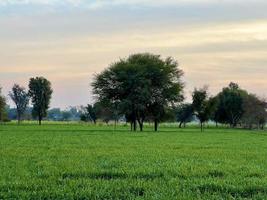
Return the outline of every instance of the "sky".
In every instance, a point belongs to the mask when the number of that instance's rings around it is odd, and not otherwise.
[[[90,84],[94,76],[106,68],[112,63],[131,54],[146,52],[162,55],[162,59],[172,55],[179,63],[179,67],[184,71],[185,93],[188,98],[194,88],[208,85],[211,96],[215,94],[232,81],[236,82],[243,88],[262,97],[267,97],[267,0],[144,0],[0,0],[0,85],[6,97],[14,83],[18,83],[27,88],[29,79],[38,76],[43,76],[50,80],[54,90],[51,107],[67,108],[69,106],[85,105],[94,101],[91,92]]]

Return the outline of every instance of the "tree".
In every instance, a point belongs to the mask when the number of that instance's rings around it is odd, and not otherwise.
[[[48,111],[47,116],[48,120],[56,121],[60,121],[63,117],[62,118],[62,113],[60,109],[61,108],[54,108],[49,110]]]
[[[110,121],[115,119],[115,113],[114,113],[112,108],[111,105],[108,104],[108,102],[96,102],[94,105],[95,115],[96,113],[97,118],[101,119],[104,122],[108,124],[109,122]]]
[[[137,120],[140,124],[140,128],[142,131],[142,123],[144,120],[144,114],[146,106],[146,102],[145,101],[148,97],[147,90],[147,86],[146,82],[149,81],[145,79],[142,74],[143,70],[142,66],[135,64],[129,62],[129,60],[120,60],[119,62],[111,64],[109,68],[100,74],[96,76],[94,82],[92,83],[93,89],[94,94],[96,94],[100,103],[104,104],[109,105],[116,119],[114,120],[116,121],[118,115],[124,114],[130,121],[134,131],[136,131]]]
[[[17,120],[17,112],[16,108],[10,108],[10,107],[8,104],[6,107],[6,111],[8,119],[13,120]]]
[[[220,120],[225,118],[225,114],[222,108],[220,107],[219,106],[219,100],[218,96],[215,96],[210,98],[210,102],[214,105],[213,110],[212,108],[210,119],[214,121],[216,123],[216,127],[218,127],[218,122],[223,123],[223,120]]]
[[[199,120],[201,125],[201,133],[203,130],[203,123],[209,120],[210,117],[212,112],[213,106],[214,105],[210,103],[212,102],[208,96],[207,87],[204,87],[200,89],[195,89],[192,96],[193,101],[192,105],[196,116]]]
[[[193,120],[193,116],[194,112],[192,104],[182,104],[176,108],[176,119],[178,123],[179,121],[179,128],[181,128],[184,123],[184,127],[185,125],[185,124],[192,121]]]
[[[242,123],[244,126],[245,127],[251,129],[254,127],[260,128],[263,129],[266,122],[267,116],[266,108],[267,110],[267,104],[265,100],[263,99],[258,98],[257,96],[253,94],[249,94],[244,100],[243,104],[243,108],[244,112],[241,119]]]
[[[69,110],[65,110],[61,112],[62,117],[61,118],[62,121],[70,121],[72,116],[71,112]]]
[[[86,108],[87,112],[88,118],[90,121],[94,122],[95,125],[96,123],[97,118],[96,114],[95,107],[89,104],[88,104]]]
[[[236,127],[237,125],[240,121],[244,112],[244,105],[243,107],[244,100],[248,94],[245,90],[240,89],[240,87],[235,83],[230,83],[228,87],[224,88],[223,89],[217,96],[217,100],[216,113],[216,120],[221,123],[225,123],[230,124],[231,127]]]
[[[69,107],[69,111],[71,114],[71,119],[76,121],[80,119],[80,114],[79,107],[75,106],[71,106]]]
[[[85,122],[89,121],[94,122],[95,125],[96,123],[97,117],[95,107],[90,104],[87,105],[87,106],[83,108],[83,112],[80,117],[81,121],[85,121]]]
[[[29,95],[31,98],[31,99],[33,106],[33,116],[35,116],[38,118],[39,124],[40,126],[44,117],[46,117],[50,102],[53,91],[51,87],[51,83],[46,79],[42,77],[38,77],[34,78],[31,78],[29,84]]]
[[[2,95],[1,88],[0,89],[0,121],[4,121],[5,119],[6,114],[5,110],[6,106],[6,98]]]
[[[50,109],[48,111],[47,118],[48,120],[57,121],[79,121],[80,119],[80,112],[79,107],[70,107],[65,110],[61,110],[60,108],[56,108]]]
[[[173,107],[184,99],[183,94],[184,83],[180,80],[183,75],[183,71],[179,69],[177,61],[170,57],[169,57],[164,60],[161,59],[160,56],[155,56],[155,55],[148,58],[149,62],[147,63],[146,74],[146,79],[150,80],[150,84],[148,88],[149,89],[148,106],[148,112],[153,116],[154,120],[154,130],[157,131],[159,122],[163,119],[166,114],[166,110],[169,106],[173,106]]]
[[[94,82],[92,83],[94,95],[97,95],[99,101],[109,102],[110,105],[115,105],[113,110],[121,114],[125,115],[126,119],[131,122],[131,126],[135,131],[138,122],[141,132],[143,129],[143,124],[148,115],[152,117],[155,125],[155,131],[157,130],[158,124],[163,117],[167,107],[171,104],[177,103],[183,99],[182,91],[183,89],[183,84],[181,81],[182,72],[178,67],[178,63],[171,58],[169,58],[162,60],[160,56],[146,53],[144,54],[135,54],[130,56],[126,59],[122,59],[118,62],[111,64],[111,66],[100,74],[96,76]]]
[[[14,84],[14,87],[13,85],[12,90],[9,94],[10,97],[13,101],[16,106],[17,115],[18,125],[21,121],[21,119],[29,103],[29,97],[27,92],[25,88],[18,85],[19,84]]]

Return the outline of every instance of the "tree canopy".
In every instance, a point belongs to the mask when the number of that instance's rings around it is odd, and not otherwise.
[[[110,65],[110,67],[96,76],[92,84],[94,94],[97,95],[98,101],[110,102],[108,103],[113,106],[114,110],[118,112],[118,114],[124,114],[133,126],[133,129],[136,130],[136,123],[138,122],[141,132],[143,129],[143,123],[149,115],[155,123],[155,132],[158,128],[158,124],[163,117],[167,106],[171,104],[174,104],[183,100],[183,84],[181,80],[183,73],[178,67],[178,63],[170,57],[164,60],[160,56],[146,53],[144,54],[135,54],[130,56],[126,59],[123,59]]]
[[[137,131],[138,126],[143,131],[144,122],[154,122],[154,131],[158,131],[158,127],[161,122],[179,122],[179,128],[196,118],[199,120],[202,132],[205,122],[214,121],[217,127],[218,124],[228,125],[233,128],[237,127],[252,128],[264,128],[267,121],[267,104],[266,100],[248,92],[240,87],[237,83],[232,82],[215,96],[210,96],[206,87],[195,89],[192,95],[192,103],[185,103],[183,94],[184,84],[182,80],[183,72],[180,68],[177,61],[171,57],[163,58],[161,56],[148,53],[138,53],[110,64],[108,68],[94,77],[92,84],[93,94],[96,100],[94,104],[88,104],[87,106],[73,107],[66,110],[54,109],[48,110],[53,91],[51,87],[51,83],[43,77],[31,78],[29,82],[29,92],[27,93],[26,89],[15,83],[9,95],[17,107],[15,108],[6,105],[6,98],[2,95],[0,90],[0,121],[17,118],[19,123],[23,115],[29,120],[38,118],[40,126],[43,119],[60,121],[81,120],[88,122],[90,121],[95,123],[100,120],[106,122],[115,121],[115,126],[118,121],[125,121],[131,124],[131,130]],[[27,107],[30,98],[33,107]]]
[[[0,86],[0,121],[4,121],[5,119],[5,111],[6,103],[6,99],[2,94],[2,89]]]
[[[209,97],[207,87],[202,87],[204,88],[196,89],[195,89],[192,95],[193,102],[192,103],[193,109],[196,116],[199,120],[201,125],[201,131],[203,131],[203,123],[207,121],[211,118],[212,110],[213,110],[215,105],[213,99]]]
[[[241,119],[242,116],[244,112],[244,106],[243,108],[244,98],[248,95],[247,91],[243,90],[235,83],[230,83],[228,87],[223,88],[223,89],[217,96],[217,105],[215,113],[216,117],[216,120],[221,123],[226,123],[231,125],[231,127],[236,127],[236,126]]]
[[[41,125],[41,120],[42,122],[43,118],[47,116],[47,112],[49,107],[50,102],[53,91],[51,87],[51,83],[46,79],[43,77],[38,77],[34,78],[31,78],[29,84],[29,95],[31,98],[31,99],[33,106],[33,116],[37,117],[39,122],[39,125]]]
[[[253,94],[250,94],[246,96],[243,101],[243,114],[241,118],[241,122],[244,126],[245,127],[251,129],[254,127],[260,128],[263,129],[265,124],[266,124],[267,114],[267,110],[266,112],[267,106],[266,100],[258,98],[257,96]]]
[[[81,117],[81,120],[86,122],[89,121],[94,122],[96,124],[97,117],[96,110],[96,109],[94,105],[88,104],[87,106],[83,108],[83,112],[80,117]]]
[[[186,103],[184,104],[179,105],[176,109],[176,119],[179,123],[179,128],[181,128],[184,123],[184,127],[185,125],[185,124],[192,121],[193,120],[193,116],[194,112],[193,105],[188,103]]]
[[[12,90],[9,94],[10,97],[13,101],[16,106],[17,114],[17,118],[19,124],[20,122],[22,117],[29,103],[29,97],[27,92],[25,88],[22,87],[17,84],[14,84],[13,88],[12,86]]]

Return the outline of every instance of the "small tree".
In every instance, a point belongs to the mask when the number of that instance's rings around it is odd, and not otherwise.
[[[87,106],[83,108],[83,111],[81,115],[80,116],[81,121],[87,122],[89,121],[94,122],[95,125],[96,123],[97,118],[96,111],[95,107],[89,104]]]
[[[1,87],[0,89],[0,121],[4,121],[5,119],[5,115],[6,113],[5,114],[6,100],[4,96],[3,96],[1,92]]]
[[[88,119],[93,122],[94,122],[95,125],[96,123],[97,117],[95,107],[89,104],[88,104],[86,108],[87,112]]]
[[[11,98],[16,106],[17,116],[18,124],[20,123],[23,115],[24,114],[27,107],[29,103],[29,97],[27,92],[25,88],[20,86],[17,84],[16,84],[12,87],[12,91],[9,94],[10,98]]]
[[[193,120],[193,116],[194,112],[192,104],[181,104],[176,110],[176,118],[178,123],[179,121],[179,128],[182,128],[183,123],[185,127],[185,124],[192,121]]]
[[[244,113],[241,119],[243,126],[246,128],[253,129],[251,128],[255,127],[263,129],[267,119],[267,113],[266,108],[267,110],[267,104],[265,100],[258,98],[256,95],[250,94],[244,99],[243,107]]]
[[[48,120],[57,121],[58,121],[62,120],[63,116],[62,118],[62,113],[60,109],[61,108],[55,108],[48,110],[47,116]]]
[[[64,110],[61,112],[62,116],[61,120],[64,121],[70,121],[72,116],[70,111],[68,110]]]
[[[226,118],[225,115],[224,111],[220,105],[219,107],[219,100],[218,96],[217,96],[210,98],[210,103],[214,105],[213,110],[212,108],[210,119],[214,121],[216,123],[216,127],[218,127],[218,123],[220,122],[221,123],[225,123],[225,121],[222,121]]]
[[[111,105],[109,105],[109,102],[105,102],[101,101],[103,102],[96,102],[94,105],[95,115],[96,113],[97,118],[101,119],[104,122],[108,124],[109,122],[110,121],[115,119],[115,115]]]
[[[214,115],[216,117],[216,121],[222,123],[229,124],[232,128],[236,127],[239,122],[240,124],[240,121],[244,113],[244,101],[248,95],[247,91],[244,90],[239,87],[238,84],[231,82],[228,87],[223,88],[223,90],[216,96],[217,102],[217,104]]]
[[[42,77],[37,77],[35,78],[31,78],[29,84],[29,95],[31,98],[31,99],[33,106],[33,116],[38,118],[39,124],[40,126],[44,117],[46,117],[50,102],[53,91],[51,87],[51,83],[46,79]]]
[[[196,116],[199,120],[201,125],[201,133],[203,130],[203,123],[209,120],[209,119],[211,115],[212,108],[208,94],[207,89],[207,87],[204,87],[200,89],[195,89],[192,96],[193,101],[192,105]]]

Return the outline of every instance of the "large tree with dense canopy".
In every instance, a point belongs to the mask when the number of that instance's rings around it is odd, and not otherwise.
[[[122,59],[112,64],[105,70],[96,76],[92,84],[93,92],[97,97],[98,101],[108,102],[119,114],[123,114],[131,123],[135,131],[138,123],[141,131],[143,130],[143,123],[149,115],[155,124],[155,131],[157,131],[159,123],[164,116],[166,107],[176,104],[183,100],[183,84],[181,80],[183,73],[178,67],[178,63],[174,59],[169,57],[163,60],[160,56],[147,53],[142,54],[134,54],[125,59]]]

